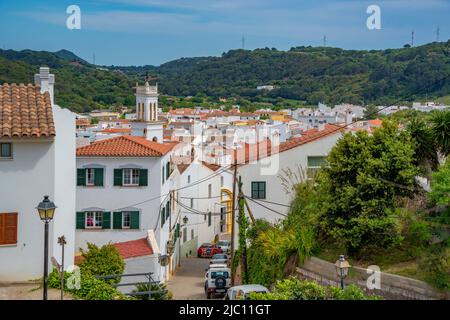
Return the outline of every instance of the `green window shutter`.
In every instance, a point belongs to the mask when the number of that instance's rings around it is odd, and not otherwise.
[[[140,216],[138,211],[135,211],[131,212],[131,220],[130,229],[139,229],[140,225]]]
[[[109,212],[103,212],[102,215],[102,229],[110,229],[111,227],[111,213]]]
[[[123,169],[114,169],[114,186],[122,186],[123,184]]]
[[[77,212],[76,215],[76,229],[85,229],[85,212]]]
[[[165,222],[165,207],[162,207],[161,212],[161,227],[163,227]]]
[[[86,184],[86,174],[85,169],[77,169],[77,186],[85,186]]]
[[[167,202],[166,205],[166,220],[169,219],[170,213],[171,213],[170,202]]]
[[[168,179],[170,175],[170,163],[169,161],[166,165],[166,179]]]
[[[310,156],[307,158],[308,162],[308,167],[321,167],[321,166],[326,164],[326,157],[324,156]]]
[[[95,168],[94,171],[94,185],[97,186],[103,186],[104,184],[104,173],[103,175],[104,169],[102,168]]]
[[[163,164],[162,171],[162,182],[164,185],[165,179],[165,168]]]
[[[139,174],[139,186],[148,186],[148,170],[146,169],[140,169]]]
[[[122,212],[114,212],[113,215],[113,229],[122,229]]]
[[[180,237],[180,225],[181,224],[177,223],[176,228],[175,237],[178,238]]]

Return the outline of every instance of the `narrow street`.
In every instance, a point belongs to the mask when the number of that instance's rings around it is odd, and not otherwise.
[[[193,258],[183,258],[181,261],[181,267],[177,271],[175,275],[168,283],[168,288],[173,294],[173,300],[201,300],[206,299],[204,291],[204,280],[205,270],[209,264],[209,259]]]

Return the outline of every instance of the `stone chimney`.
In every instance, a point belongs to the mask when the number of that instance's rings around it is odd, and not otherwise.
[[[35,79],[35,85],[36,85],[40,86],[41,90],[41,94],[42,93],[48,92],[49,93],[52,105],[54,104],[54,87],[55,79],[54,75],[49,73],[49,68],[47,67],[40,67],[39,72],[39,74],[35,74],[34,81]]]

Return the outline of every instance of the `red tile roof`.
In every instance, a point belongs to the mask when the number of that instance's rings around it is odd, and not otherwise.
[[[0,138],[5,137],[9,138],[16,137],[52,137],[56,135],[52,107],[50,97],[48,93],[40,94],[40,86],[35,86],[30,84],[26,86],[23,84],[18,85],[14,84],[6,84],[0,85]]]
[[[279,144],[278,149],[273,153],[279,152],[283,152],[294,148],[304,144],[312,142],[330,135],[344,131],[342,127],[337,125],[327,124],[323,130],[319,130],[315,128],[303,132],[302,136],[289,139],[286,141]],[[244,143],[244,150],[232,150],[233,159],[238,158],[238,164],[247,164],[250,162],[264,158],[272,154],[272,148],[270,140],[260,141],[258,144],[252,144]],[[242,156],[242,151],[245,154]],[[252,152],[249,152],[251,148]]]
[[[369,125],[377,126],[377,127],[382,125],[382,120],[378,119],[372,119],[374,120],[370,120],[368,121]]]
[[[131,129],[129,128],[108,128],[103,130],[102,129],[101,133],[130,133],[131,131]]]
[[[118,250],[120,254],[123,259],[127,259],[135,257],[139,257],[151,255],[153,254],[153,250],[148,241],[146,237],[141,239],[124,242],[116,243],[113,244]]]
[[[208,168],[213,171],[216,171],[221,168],[221,166],[216,164],[209,163],[204,161],[202,161],[202,164]]]
[[[77,156],[98,157],[158,157],[166,154],[174,148],[178,144],[174,142],[159,143],[147,140],[143,137],[129,136],[125,135],[123,136],[97,141],[89,145],[77,148],[76,154]]]

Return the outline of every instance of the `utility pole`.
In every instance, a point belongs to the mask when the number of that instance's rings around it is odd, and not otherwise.
[[[236,196],[236,191],[237,169],[237,152],[235,153],[234,166],[233,180],[232,199],[232,208],[231,212],[232,216],[231,229],[231,261],[232,269],[231,286],[235,285],[234,284],[235,271],[234,268],[235,245],[234,241],[235,235],[235,218]]]
[[[245,38],[243,35],[241,41],[242,39],[242,49],[245,49]]]
[[[239,226],[239,241],[240,257],[239,257],[241,268],[241,279],[243,284],[248,284],[247,260],[247,254],[246,235],[245,235],[247,224],[245,216],[245,209],[244,205],[246,202],[244,196],[242,192],[242,185],[241,176],[239,176],[238,186],[239,188],[238,202],[239,208],[238,224]]]
[[[438,24],[436,31],[436,41],[439,42],[440,36],[440,27]]]
[[[412,31],[411,36],[411,47],[415,46],[414,45],[414,39],[415,33],[416,32]]]

